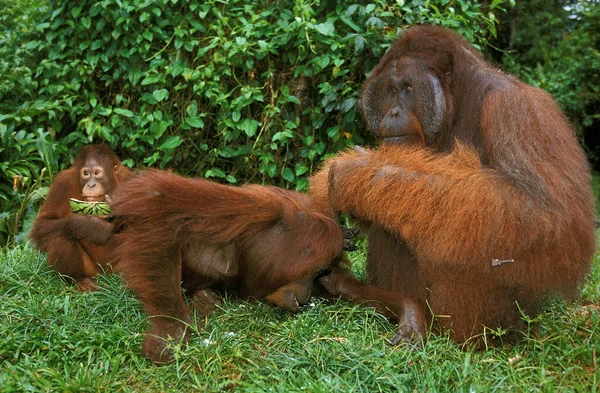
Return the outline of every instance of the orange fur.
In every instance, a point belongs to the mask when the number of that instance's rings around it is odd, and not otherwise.
[[[181,296],[181,280],[186,290],[193,292],[213,287],[226,282],[242,296],[268,300],[285,309],[294,310],[308,301],[314,280],[320,272],[331,269],[341,257],[343,238],[341,231],[335,222],[315,209],[306,195],[273,187],[250,185],[242,187],[225,186],[202,179],[189,179],[166,172],[151,170],[123,184],[111,201],[115,222],[121,229],[118,235],[119,246],[115,253],[118,258],[117,269],[123,273],[129,286],[141,300],[150,319],[151,331],[144,344],[144,354],[158,363],[170,360],[170,353],[163,353],[166,336],[187,339],[182,326],[175,321],[190,321],[189,312]]]
[[[427,147],[383,145],[378,149],[364,152],[346,151],[327,161],[311,182],[311,195],[325,206],[324,211],[350,213],[371,226],[368,270],[369,284],[415,298],[423,305],[427,303],[439,323],[460,342],[482,333],[485,328],[524,328],[519,309],[534,315],[544,297],[555,294],[569,298],[575,296],[588,270],[595,251],[595,210],[587,161],[565,116],[547,94],[488,67],[478,56],[464,54],[473,50],[461,39],[443,29],[421,27],[410,30],[388,53],[378,67],[394,56],[413,56],[437,71],[449,103],[443,130],[435,143]],[[494,266],[494,260],[513,261]],[[377,78],[377,67],[372,78]]]
[[[106,173],[106,193],[110,195],[120,182],[131,176],[131,171],[121,165],[119,158],[106,145],[93,145],[82,148],[73,165],[56,176],[46,199],[36,219],[29,236],[33,244],[40,250],[47,253],[48,262],[60,273],[73,279],[77,282],[85,280],[85,284],[76,287],[84,291],[98,289],[90,278],[108,268],[109,255],[114,246],[111,236],[112,225],[101,218],[76,214],[71,211],[69,198],[81,199],[80,169],[89,159],[93,159],[102,165]]]

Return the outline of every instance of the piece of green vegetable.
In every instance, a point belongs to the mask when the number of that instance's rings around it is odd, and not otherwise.
[[[105,216],[110,214],[111,212],[110,206],[105,202],[94,202],[82,201],[74,198],[70,198],[70,206],[73,212],[77,214],[89,215],[100,216]]]

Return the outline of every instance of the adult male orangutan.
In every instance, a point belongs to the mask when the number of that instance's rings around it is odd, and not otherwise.
[[[393,343],[419,338],[425,332],[427,320],[450,332],[454,341],[484,344],[486,329],[506,329],[513,332],[525,329],[522,314],[534,315],[547,295],[576,296],[595,252],[595,209],[587,160],[566,117],[548,94],[500,71],[483,60],[481,55],[461,37],[443,28],[420,26],[407,29],[371,73],[362,90],[362,107],[368,127],[381,140],[379,149],[359,149],[344,152],[326,162],[322,170],[312,178],[311,194],[320,207],[332,214],[343,212],[356,217],[364,224],[369,238],[367,281],[380,292],[358,285],[341,267],[319,280],[333,293],[354,301],[379,300],[382,290],[403,295],[400,329]]]

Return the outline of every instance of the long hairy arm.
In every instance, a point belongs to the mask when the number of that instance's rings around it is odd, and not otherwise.
[[[329,186],[329,203],[332,209],[349,213],[365,221],[378,224],[405,240],[414,252],[426,260],[437,261],[458,261],[467,264],[475,260],[510,259],[526,249],[530,243],[540,241],[543,236],[551,236],[549,217],[545,219],[543,210],[529,204],[519,191],[494,170],[482,166],[476,153],[472,150],[459,144],[450,155],[436,154],[422,148],[398,147],[386,147],[366,153],[353,151],[343,153],[326,164]]]

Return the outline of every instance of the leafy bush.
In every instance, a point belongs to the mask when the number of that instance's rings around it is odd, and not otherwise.
[[[9,44],[0,49],[0,122],[6,135],[28,135],[21,141],[48,135],[54,146],[55,159],[64,168],[75,150],[84,143],[107,141],[129,166],[140,165],[174,169],[183,174],[211,178],[228,183],[261,182],[305,190],[308,174],[318,165],[323,156],[355,143],[364,143],[367,136],[357,108],[361,82],[406,24],[432,23],[452,27],[477,44],[484,43],[496,20],[494,14],[504,2],[495,0],[487,11],[479,2],[460,0],[344,2],[340,0],[248,1],[238,0],[129,0],[27,2],[20,6],[0,0],[27,17],[21,25],[7,24],[15,19],[4,15],[1,41]],[[41,160],[23,157],[41,168]]]
[[[505,69],[518,75],[526,82],[544,89],[554,96],[560,105],[564,109],[580,135],[584,137],[589,157],[595,165],[600,170],[600,141],[597,130],[600,125],[600,40],[600,3],[592,2],[565,0],[532,0],[528,2],[519,2],[511,12],[507,25],[512,27],[510,32],[501,32],[505,40],[498,45],[508,50],[502,58]]]
[[[47,141],[43,132],[39,130],[35,133],[27,134],[24,130],[14,133],[9,133],[4,125],[0,124],[0,173],[2,178],[9,181],[0,183],[0,205],[2,209],[0,216],[0,245],[6,244],[20,231],[22,223],[26,220],[30,225],[36,213],[35,209],[36,203],[47,193],[48,187],[41,186],[42,181],[46,179],[50,180],[57,167],[52,144]],[[39,172],[39,166],[43,165],[44,169]],[[12,179],[12,184],[8,182]]]

